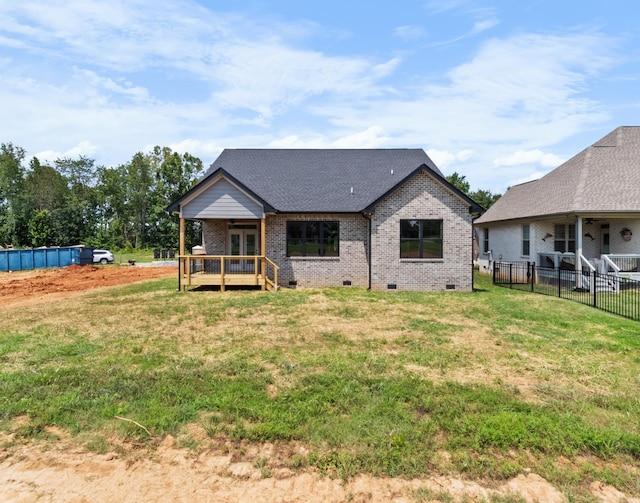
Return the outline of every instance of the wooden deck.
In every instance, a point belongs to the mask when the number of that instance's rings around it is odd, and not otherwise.
[[[219,286],[222,292],[228,286],[259,286],[264,290],[278,290],[278,266],[265,256],[222,256],[200,255],[179,256],[180,278],[180,289],[183,291],[190,287],[205,286]]]

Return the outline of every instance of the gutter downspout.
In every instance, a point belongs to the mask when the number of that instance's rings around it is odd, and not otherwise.
[[[472,268],[471,274],[472,282],[471,284],[473,293],[475,290],[475,281],[474,258],[474,250],[473,246],[476,233],[475,230],[475,220],[481,216],[481,214],[474,214],[470,206],[469,211],[471,218],[471,270]],[[480,254],[480,240],[478,240],[478,254]],[[489,271],[491,267],[491,259],[489,262]],[[490,254],[490,260],[492,257]],[[491,253],[491,251],[488,252]]]
[[[367,290],[370,291],[372,287],[372,259],[371,255],[372,247],[372,213],[363,212],[363,216],[368,222],[368,232],[367,255],[368,277],[368,283]]]

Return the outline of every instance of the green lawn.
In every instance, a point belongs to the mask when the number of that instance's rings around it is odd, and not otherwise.
[[[175,278],[104,290],[53,303],[2,310],[0,328],[0,429],[26,439],[46,437],[45,426],[56,425],[72,432],[79,443],[90,449],[109,450],[114,435],[155,446],[169,433],[184,439],[188,424],[199,423],[211,438],[242,442],[271,441],[282,448],[291,443],[306,445],[306,455],[292,454],[283,461],[293,468],[316,467],[332,476],[349,477],[360,472],[405,477],[437,473],[499,481],[532,470],[563,489],[575,501],[591,501],[587,488],[592,480],[604,481],[631,495],[640,497],[640,324],[564,300],[493,287],[486,275],[477,277],[475,293],[368,292],[362,289],[284,290],[277,292],[176,292]],[[182,445],[197,450],[202,440],[186,439]],[[115,415],[138,423],[114,420]]]

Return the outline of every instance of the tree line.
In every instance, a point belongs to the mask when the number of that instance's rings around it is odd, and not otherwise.
[[[1,143],[0,148],[0,245],[18,247],[66,246],[79,244],[101,248],[123,249],[144,248],[178,248],[178,220],[165,211],[167,205],[193,187],[203,173],[203,165],[200,159],[187,153],[181,155],[167,147],[156,146],[148,153],[137,152],[129,162],[113,167],[97,166],[94,159],[83,156],[76,158],[60,158],[47,165],[34,156],[27,164],[26,150],[11,143]],[[187,246],[200,243],[200,223],[188,221],[186,231]]]
[[[148,153],[137,152],[129,162],[113,167],[97,166],[94,159],[83,156],[76,158],[59,158],[49,164],[43,163],[35,156],[26,164],[26,150],[11,143],[1,143],[0,148],[0,247],[29,247],[81,245],[113,249],[178,248],[178,220],[165,211],[167,205],[181,196],[197,183],[203,172],[203,165],[200,159],[187,153],[181,155],[167,147],[156,146]],[[501,196],[486,190],[471,191],[465,176],[454,173],[446,179],[486,209]],[[189,248],[201,242],[199,222],[186,221],[186,244]]]

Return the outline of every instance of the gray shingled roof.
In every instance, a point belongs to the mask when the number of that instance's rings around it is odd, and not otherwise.
[[[207,171],[203,181],[218,170],[222,169],[279,212],[358,212],[364,210],[424,165],[442,178],[441,172],[422,149],[225,149]],[[170,205],[170,211],[180,202]]]
[[[604,213],[633,212],[640,212],[640,126],[624,126],[616,129],[557,168],[538,180],[512,187],[485,213],[475,221],[480,224],[507,220],[570,214],[581,215]]]

